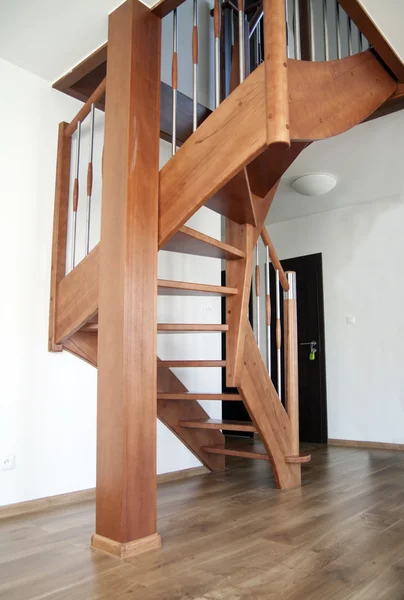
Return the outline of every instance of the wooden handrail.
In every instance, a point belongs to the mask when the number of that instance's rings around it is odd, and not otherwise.
[[[282,287],[284,291],[289,291],[289,283],[285,273],[277,255],[276,251],[269,236],[268,232],[265,226],[264,226],[261,232],[261,237],[264,245],[268,247],[269,256],[272,263],[275,269],[279,271],[279,276]]]
[[[75,131],[79,122],[82,122],[88,115],[90,113],[92,104],[96,104],[105,93],[106,89],[106,77],[102,81],[85,103],[83,106],[65,130],[65,136],[71,137]]]

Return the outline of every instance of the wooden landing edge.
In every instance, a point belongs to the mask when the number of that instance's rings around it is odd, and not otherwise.
[[[95,501],[96,488],[89,488],[89,489],[71,492],[7,505],[0,507],[0,521],[4,519],[16,517],[22,515],[50,510],[57,507],[74,505],[79,503]],[[203,466],[189,468],[156,475],[158,485],[181,480],[210,473],[209,469]]]
[[[152,550],[162,548],[162,543],[160,534],[156,533],[149,536],[125,543],[121,543],[102,536],[97,534],[94,534],[91,539],[91,548],[95,550],[100,550],[118,557],[122,559],[139,555]]]

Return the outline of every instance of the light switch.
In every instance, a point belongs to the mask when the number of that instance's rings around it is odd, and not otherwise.
[[[346,324],[349,325],[355,325],[356,323],[356,317],[354,316],[347,316],[346,319]]]

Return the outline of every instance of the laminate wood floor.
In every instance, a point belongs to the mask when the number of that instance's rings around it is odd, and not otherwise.
[[[164,548],[124,562],[98,551],[89,550],[89,541],[94,529],[94,503],[84,503],[0,521],[0,600],[229,600],[404,600],[404,453],[318,446],[312,450],[313,461],[303,468],[303,488],[283,493],[275,490],[270,467],[266,462],[229,459],[229,471],[215,475],[209,474],[159,485],[159,531],[163,538]]]

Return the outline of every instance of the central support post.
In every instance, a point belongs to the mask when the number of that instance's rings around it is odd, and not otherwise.
[[[92,539],[92,547],[108,551],[121,557],[137,554],[162,545],[157,533],[156,504],[157,481],[156,471],[157,355],[156,350],[157,318],[158,187],[159,183],[160,61],[161,20],[138,0],[128,0],[109,16],[107,80],[100,259],[97,447],[96,532]]]

